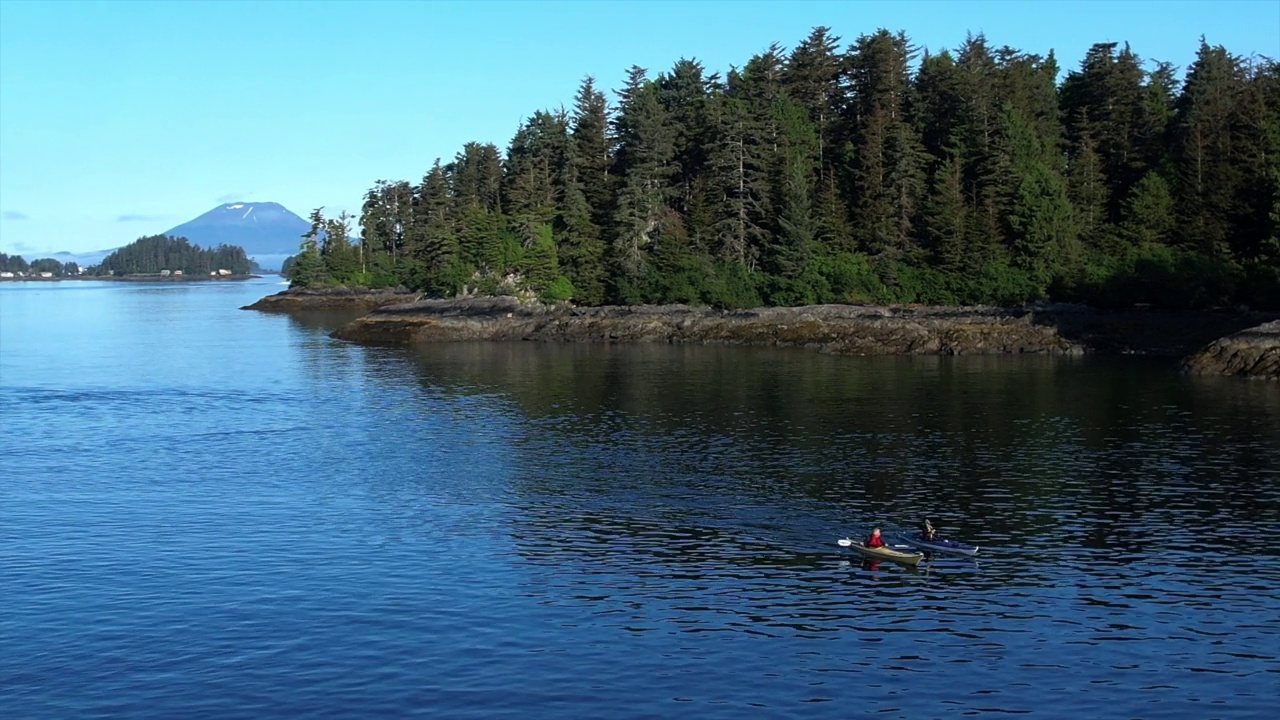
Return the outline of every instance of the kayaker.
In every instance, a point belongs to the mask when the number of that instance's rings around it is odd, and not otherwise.
[[[920,532],[920,540],[930,541],[934,540],[936,535],[936,531],[927,518],[923,522]]]
[[[884,547],[885,543],[881,536],[881,530],[879,527],[875,527],[864,542],[864,546],[869,548]]]

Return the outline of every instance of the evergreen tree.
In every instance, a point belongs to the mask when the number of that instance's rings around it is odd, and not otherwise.
[[[1164,171],[1169,162],[1170,133],[1174,116],[1177,88],[1175,68],[1168,62],[1158,62],[1152,70],[1148,72],[1143,88],[1142,109],[1142,124],[1138,131],[1137,144],[1141,166]]]
[[[1175,223],[1175,211],[1169,185],[1157,171],[1149,171],[1135,186],[1126,202],[1122,226],[1123,234],[1128,241],[1139,247],[1163,245],[1169,242]]]
[[[1110,225],[1109,212],[1109,189],[1101,158],[1095,147],[1093,139],[1087,130],[1081,129],[1075,141],[1073,151],[1068,163],[1067,176],[1068,193],[1076,211],[1077,224],[1082,240],[1095,249],[1100,249]]]
[[[768,128],[762,126],[758,113],[763,110],[757,106],[766,99],[770,101],[767,111],[772,112],[771,98],[768,93],[753,90],[750,85],[762,81],[731,69],[724,93],[716,97],[712,146],[709,150],[709,181],[714,195],[724,199],[715,209],[713,249],[718,259],[738,265],[747,273],[756,268],[761,248],[769,244],[772,234],[772,181],[774,177]]]
[[[787,59],[783,75],[783,90],[792,98],[799,102],[808,112],[816,134],[816,168],[820,185],[832,173],[835,158],[832,153],[833,139],[833,127],[837,114],[837,109],[842,102],[840,82],[842,59],[838,52],[840,37],[831,34],[830,28],[820,26],[813,29],[809,36],[798,45]]]
[[[669,73],[661,74],[656,81],[659,101],[671,130],[673,150],[671,183],[673,188],[671,204],[677,211],[687,214],[695,181],[704,171],[707,128],[707,82],[702,65],[695,60],[681,59]]]
[[[594,87],[594,80],[589,76],[583,81],[576,98],[566,164],[560,182],[562,187],[559,219],[560,259],[567,277],[573,287],[573,300],[583,304],[599,304],[605,301],[605,248],[602,228],[610,225],[613,206],[613,179],[610,173],[612,154],[608,135],[609,125],[608,110],[604,95]]]
[[[315,287],[327,284],[328,279],[320,252],[319,239],[324,226],[323,208],[315,208],[310,215],[310,228],[301,238],[299,255],[295,256],[289,277],[292,287]]]
[[[356,249],[351,245],[349,237],[351,217],[344,211],[337,218],[323,219],[322,237],[320,251],[324,263],[326,275],[335,282],[344,284],[358,282],[360,272],[360,262]]]
[[[408,182],[379,180],[371,190],[366,193],[360,220],[365,247],[372,254],[385,254],[389,259],[392,267],[399,263],[406,250],[406,240],[412,220],[414,192]],[[317,232],[323,231],[322,225]]]
[[[428,292],[447,297],[457,294],[473,270],[462,257],[449,173],[437,159],[416,190],[413,237],[414,261],[419,273],[418,284]]]
[[[1105,184],[1105,191],[1097,195],[1118,198],[1115,203],[1107,203],[1108,221],[1119,218],[1120,202],[1149,167],[1143,150],[1144,136],[1155,123],[1148,116],[1146,77],[1139,59],[1126,44],[1117,54],[1117,43],[1100,43],[1090,47],[1079,70],[1069,73],[1063,84],[1061,93],[1068,137],[1077,153],[1088,152],[1090,162],[1101,163],[1097,169],[1090,167],[1087,172],[1097,172]]]
[[[1072,209],[1061,174],[1055,170],[1055,154],[1044,138],[1037,137],[1034,123],[1011,107],[1006,112],[1003,145],[1010,161],[1010,176],[1017,182],[1014,196],[1010,200],[1008,219],[1014,263],[1028,271],[1044,289],[1058,270],[1068,268],[1078,260],[1077,235]]]
[[[1239,259],[1253,259],[1263,252],[1267,240],[1275,236],[1277,231],[1271,214],[1280,198],[1280,189],[1275,180],[1280,164],[1280,62],[1269,59],[1257,59],[1242,65],[1244,80],[1236,99],[1229,123],[1231,139],[1229,166],[1235,173],[1234,201],[1228,217],[1231,224],[1230,243],[1233,256]]]
[[[964,79],[959,68],[950,52],[944,50],[936,55],[925,55],[915,79],[914,95],[917,99],[915,116],[923,147],[932,157],[935,164],[945,161],[950,153],[960,148],[962,141],[960,122],[966,101],[963,87]]]
[[[6,272],[23,273],[27,272],[30,266],[23,256],[17,255],[10,256],[0,252],[0,271]]]
[[[514,229],[526,246],[535,245],[541,226],[550,224],[557,215],[556,196],[557,182],[567,162],[568,142],[568,125],[566,115],[539,111],[530,118],[513,139],[507,154],[503,191],[505,213],[511,218]]]
[[[614,184],[610,171],[613,161],[611,142],[609,136],[609,118],[607,102],[603,93],[596,89],[593,78],[589,76],[584,79],[575,99],[572,135],[574,151],[572,155],[576,179],[581,186],[581,191],[590,209],[590,220],[598,228],[610,226],[613,206]]]
[[[632,66],[626,86],[620,93],[619,111],[614,124],[617,152],[616,168],[620,181],[613,224],[615,238],[611,248],[616,294],[622,299],[639,299],[640,286],[647,267],[648,253],[655,241],[660,219],[664,216],[670,189],[669,182],[674,173],[674,133],[660,101],[658,85],[647,78],[646,69]]]
[[[1175,205],[1180,215],[1178,224],[1183,244],[1222,259],[1229,255],[1231,218],[1235,210],[1238,189],[1244,179],[1240,168],[1232,164],[1233,116],[1235,109],[1235,99],[1242,89],[1243,80],[1240,60],[1220,46],[1212,47],[1202,40],[1195,63],[1189,69],[1182,92],[1175,106],[1174,131],[1174,156],[1180,179],[1175,191]]]
[[[850,119],[855,144],[852,183],[858,190],[854,214],[855,227],[862,229],[862,245],[871,253],[896,260],[911,257],[916,249],[915,225],[924,191],[926,162],[917,131],[907,117],[908,97],[910,93],[909,68],[911,53],[906,37],[881,30],[874,35],[860,37],[851,52],[849,79],[854,102]]]
[[[454,194],[459,203],[464,206],[477,206],[491,213],[502,212],[501,195],[503,179],[502,159],[497,147],[490,143],[466,143],[447,170],[453,179]]]
[[[805,107],[785,97],[780,97],[775,104],[775,112],[782,130],[783,150],[782,184],[779,194],[779,232],[768,250],[768,271],[784,282],[779,285],[780,291],[773,300],[779,304],[803,304],[816,302],[827,294],[814,266],[819,231],[813,200],[814,167],[818,154],[819,138]]]
[[[968,37],[958,50],[956,63],[963,101],[954,131],[959,163],[964,170],[964,186],[971,217],[967,227],[970,234],[966,244],[976,254],[987,260],[1001,256],[1007,246],[1003,218],[1006,192],[1002,186],[1007,176],[1007,162],[1001,158],[997,146],[1001,131],[1001,102],[998,97],[996,84],[998,68],[984,36],[980,34]]]
[[[563,193],[557,225],[559,241],[557,245],[560,264],[573,289],[572,298],[578,303],[592,305],[603,303],[605,299],[605,284],[604,247],[599,226],[594,222],[592,208],[587,199],[583,184],[580,179],[580,166],[576,159],[576,149],[574,149],[563,183]]]
[[[964,175],[961,161],[956,153],[951,153],[934,172],[930,191],[925,207],[924,227],[927,246],[932,253],[935,263],[944,270],[958,274],[977,270],[975,260],[981,261],[980,257],[971,252],[968,246],[967,220],[969,212],[964,191]]]

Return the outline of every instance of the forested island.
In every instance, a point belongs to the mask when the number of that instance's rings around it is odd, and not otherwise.
[[[218,275],[220,270],[229,275],[248,275],[254,268],[242,247],[223,244],[212,248],[203,248],[189,242],[186,238],[157,235],[143,237],[107,255],[98,266],[91,267],[88,273],[99,276],[173,273],[179,270],[183,275],[201,276]]]
[[[362,240],[350,241],[351,217],[326,219],[319,209],[287,273],[295,287],[400,285],[432,297],[509,294],[584,306],[683,303],[723,308],[830,303],[1012,304],[1049,300],[1108,307],[1200,308],[1222,306],[1280,307],[1280,68],[1272,58],[1243,58],[1203,41],[1183,80],[1169,63],[1145,61],[1126,45],[1099,43],[1059,82],[1059,60],[968,37],[956,50],[918,53],[905,34],[881,30],[844,44],[821,26],[788,52],[775,45],[721,76],[686,58],[657,75],[633,66],[615,106],[587,76],[570,109],[534,111],[502,152],[492,143],[470,142],[449,162],[432,164],[420,182],[379,180],[367,193],[359,219]]]
[[[108,254],[98,265],[82,268],[73,262],[61,263],[53,259],[39,259],[28,265],[23,257],[0,254],[0,269],[6,279],[162,279],[166,280],[224,278],[241,279],[258,270],[241,247],[228,245],[206,248],[190,243],[186,238],[157,235],[143,237]]]

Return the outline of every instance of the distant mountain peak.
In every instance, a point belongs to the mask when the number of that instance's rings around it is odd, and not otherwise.
[[[278,203],[272,202],[256,202],[239,200],[225,204],[221,207],[228,210],[242,209],[246,207],[289,211]]]
[[[194,219],[165,231],[166,235],[183,237],[203,247],[211,247],[223,244],[241,246],[249,256],[268,255],[289,255],[297,252],[303,235],[310,229],[310,223],[276,202],[255,202],[238,201],[221,204]]]
[[[204,248],[213,248],[223,244],[242,247],[250,258],[255,259],[263,268],[278,269],[285,258],[299,252],[302,236],[310,230],[310,223],[276,202],[235,201],[221,204],[192,220],[170,229],[162,234],[177,237],[183,237]],[[86,267],[98,264],[108,255],[119,248],[87,252],[22,252],[22,256],[30,262],[40,258],[52,257],[62,262],[71,261]]]

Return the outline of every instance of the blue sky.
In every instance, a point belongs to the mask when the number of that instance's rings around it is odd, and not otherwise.
[[[1202,35],[1238,54],[1280,55],[1280,0],[1125,2],[958,2],[604,2],[283,2],[95,2],[0,0],[0,252],[85,251],[117,247],[146,234],[161,232],[230,200],[277,201],[304,217],[314,206],[357,212],[363,192],[379,178],[418,180],[437,156],[447,160],[469,139],[506,145],[522,119],[537,109],[569,104],[582,77],[592,73],[607,90],[620,87],[626,68],[635,63],[657,73],[683,57],[697,57],[709,70],[724,71],[776,41],[790,48],[817,25],[828,25],[847,42],[880,27],[906,31],[915,43],[936,50],[960,44],[968,31],[985,33],[991,42],[1039,53],[1055,50],[1064,68],[1074,68],[1094,42],[1128,41],[1140,56],[1188,65]]]

